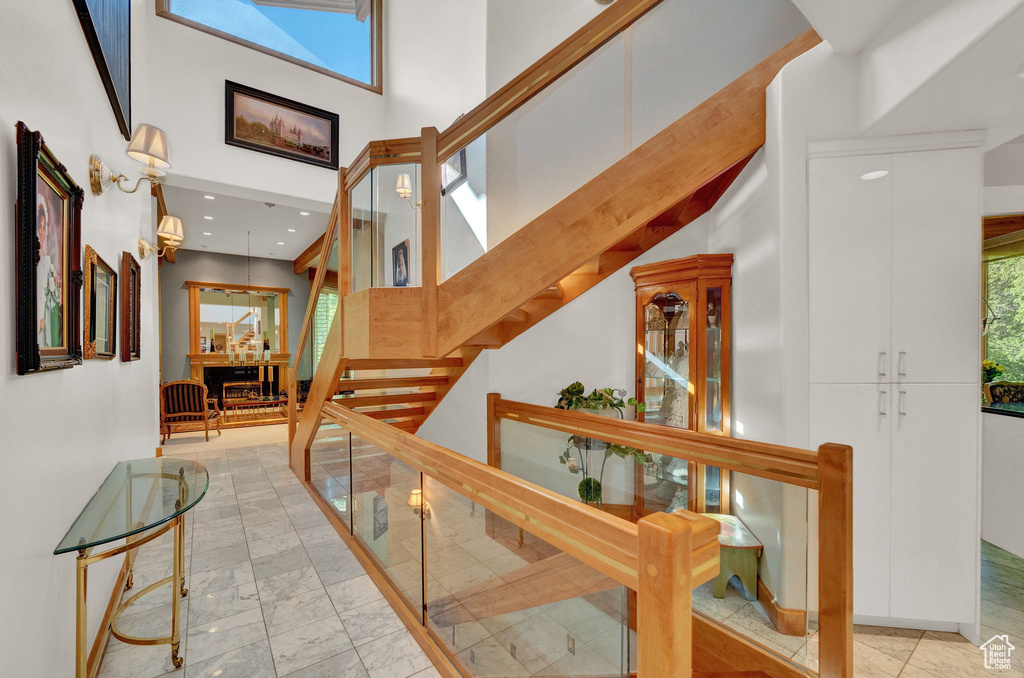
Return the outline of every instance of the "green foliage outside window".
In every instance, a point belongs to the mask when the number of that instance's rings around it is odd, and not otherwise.
[[[338,304],[338,295],[336,290],[330,290],[325,287],[318,299],[314,313],[312,333],[313,349],[313,372],[315,373],[331,324],[334,319]]]
[[[986,296],[990,309],[990,329],[986,337],[986,358],[1005,368],[999,379],[1007,381],[1024,382],[1024,255],[990,262],[986,266]]]

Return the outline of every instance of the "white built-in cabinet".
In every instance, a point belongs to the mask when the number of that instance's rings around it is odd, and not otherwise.
[[[854,614],[863,617],[968,624],[976,617],[979,539],[977,506],[980,415],[980,157],[976,147],[899,153],[812,158],[809,162],[809,305],[810,431],[812,447],[824,442],[848,443],[854,448]],[[883,170],[890,174],[866,181],[862,175]]]

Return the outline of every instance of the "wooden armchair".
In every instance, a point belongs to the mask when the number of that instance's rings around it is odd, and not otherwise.
[[[216,399],[208,398],[208,390],[205,384],[190,380],[180,380],[161,384],[160,410],[161,416],[161,445],[171,434],[171,427],[176,424],[202,423],[205,429],[206,438],[208,442],[211,421],[215,425],[218,435],[221,435],[221,412]]]

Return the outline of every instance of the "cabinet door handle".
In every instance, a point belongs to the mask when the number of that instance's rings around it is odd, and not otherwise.
[[[901,390],[899,393],[898,411],[900,415],[904,416],[907,414],[905,405],[906,395],[906,391]]]
[[[878,376],[886,376],[887,372],[887,352],[879,352],[878,365]]]
[[[900,351],[898,355],[898,365],[897,370],[899,376],[906,376],[905,366],[906,360],[906,351]]]
[[[886,403],[888,399],[887,396],[887,391],[883,390],[879,392],[878,411],[879,415],[883,416],[887,416],[887,410]]]

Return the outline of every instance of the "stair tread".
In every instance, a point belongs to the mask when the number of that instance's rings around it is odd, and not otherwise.
[[[423,386],[442,386],[448,383],[448,377],[443,375],[437,376],[425,375],[427,376],[399,377],[355,378],[349,378],[339,379],[337,391],[346,391],[399,388]]]
[[[361,396],[354,396],[336,397],[331,401],[337,404],[352,408],[391,404],[403,404],[417,402],[428,402],[433,401],[437,398],[437,394],[433,392],[417,392],[419,393],[396,394]]]
[[[417,368],[457,368],[462,367],[462,358],[453,358],[427,359],[351,359],[346,361],[346,369],[353,370],[406,369]]]

